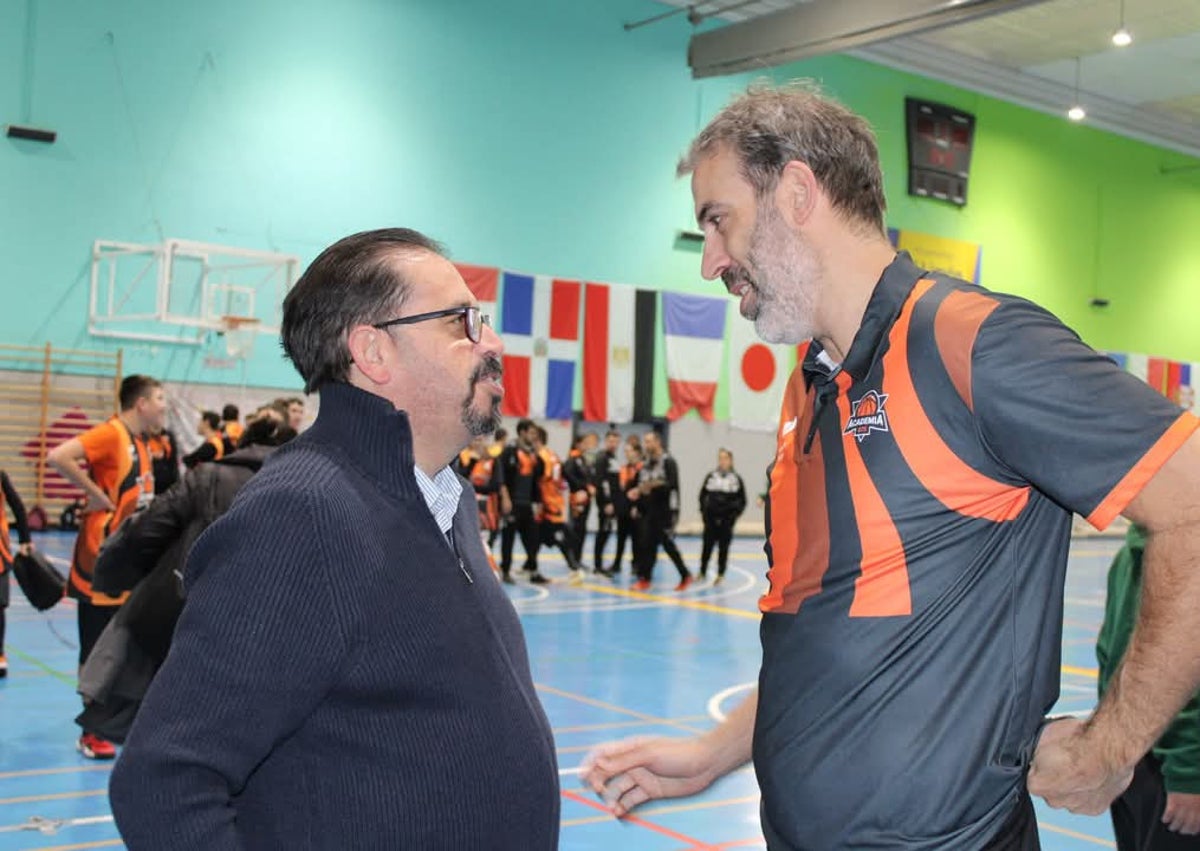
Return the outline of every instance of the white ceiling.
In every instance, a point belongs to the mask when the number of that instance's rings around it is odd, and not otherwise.
[[[1131,45],[1120,49],[1110,42],[1122,15],[1122,0],[1043,0],[1019,8],[909,36],[874,43],[851,51],[853,55],[918,73],[1052,113],[1063,114],[1074,98],[1077,57],[1080,75],[1080,100],[1087,110],[1089,123],[1200,157],[1200,0],[1124,0],[1124,23],[1135,39]],[[659,0],[666,5],[691,10],[693,19],[712,17],[732,24],[802,4],[839,2],[829,0]]]

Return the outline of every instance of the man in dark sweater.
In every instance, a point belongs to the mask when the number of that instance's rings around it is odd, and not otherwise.
[[[472,435],[490,432],[498,423],[502,347],[463,280],[435,243],[413,231],[394,229],[353,235],[325,249],[284,300],[283,346],[311,392],[321,392],[320,415],[309,430],[273,455],[220,519],[201,535],[184,569],[187,598],[168,659],[150,688],[111,781],[111,803],[118,826],[129,849],[437,849],[496,848],[550,851],[558,846],[559,792],[554,740],[533,685],[520,624],[483,552],[473,492],[447,466]]]

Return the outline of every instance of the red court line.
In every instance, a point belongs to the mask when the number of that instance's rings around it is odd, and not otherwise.
[[[622,822],[629,823],[644,827],[652,831],[688,844],[687,851],[703,851],[710,847],[707,843],[687,836],[632,815],[626,815],[619,820]],[[577,793],[567,790],[561,790],[562,796],[579,803],[605,813],[611,814],[611,810],[602,804]]]

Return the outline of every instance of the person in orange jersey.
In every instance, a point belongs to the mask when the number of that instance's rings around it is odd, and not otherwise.
[[[569,489],[561,460],[547,444],[548,434],[542,426],[534,426],[532,433],[534,449],[541,461],[541,474],[537,482],[542,509],[539,520],[540,540],[543,545],[556,547],[563,556],[568,568],[570,581],[575,584],[582,582],[584,574],[580,564],[575,557],[576,548],[570,524]]]
[[[806,84],[754,85],[717,114],[692,143],[677,172],[690,177],[696,216],[704,235],[701,275],[721,281],[765,342],[807,346],[785,392],[769,494],[767,592],[760,600],[763,661],[756,690],[715,729],[694,740],[655,739],[604,746],[586,762],[582,777],[620,814],[651,798],[692,794],[752,757],[762,796],[761,825],[769,849],[887,848],[908,851],[1039,848],[1031,794],[1076,812],[1098,814],[1127,786],[1134,768],[1200,681],[1200,421],[1090,347],[1046,310],[1028,301],[924,269],[889,242],[877,142],[866,120]],[[1120,514],[1148,527],[1142,607],[1123,663],[1090,719],[1045,719],[1058,696],[1066,566],[1074,513],[1101,530]],[[1000,290],[1022,283],[998,279]]]
[[[8,668],[4,648],[6,626],[5,611],[9,603],[10,587],[9,573],[13,560],[8,513],[11,510],[18,534],[18,552],[23,555],[29,555],[32,551],[30,529],[24,505],[19,495],[7,474],[0,469],[0,678],[7,677]]]
[[[144,375],[130,375],[121,382],[119,393],[120,412],[105,422],[55,447],[47,456],[47,462],[86,494],[87,501],[72,558],[66,594],[77,601],[79,665],[84,663],[101,633],[128,594],[112,597],[92,590],[92,572],[101,543],[124,519],[153,499],[154,487],[151,458],[144,436],[163,427],[167,404],[161,382]],[[114,745],[90,731],[83,730],[76,747],[88,759],[112,759],[115,755]]]
[[[473,438],[471,443],[459,453],[456,463],[456,472],[471,484],[475,493],[479,514],[481,538],[488,561],[494,572],[500,572],[490,545],[491,537],[499,526],[499,496],[501,480],[497,456],[491,455],[487,435],[478,435]]]
[[[226,444],[225,437],[221,429],[221,420],[215,411],[202,411],[197,427],[197,432],[202,438],[201,444],[193,451],[185,455],[182,460],[187,469],[192,469],[200,463],[220,460],[226,452]]]

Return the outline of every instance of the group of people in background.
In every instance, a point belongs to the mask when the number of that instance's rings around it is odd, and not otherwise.
[[[83,684],[96,647],[102,643],[107,651],[101,663],[102,680],[109,688],[132,667],[127,655],[131,635],[137,639],[136,646],[156,646],[145,636],[152,631],[158,644],[157,664],[161,664],[181,598],[172,606],[127,605],[136,584],[153,573],[148,567],[130,580],[127,571],[137,560],[106,558],[106,546],[119,529],[125,542],[140,542],[137,530],[154,530],[173,551],[172,564],[183,560],[190,542],[181,532],[190,520],[176,496],[210,488],[200,483],[203,468],[217,461],[223,471],[245,467],[246,454],[257,456],[254,445],[276,446],[294,434],[304,415],[303,399],[279,398],[256,409],[243,427],[236,406],[226,404],[222,418],[208,410],[202,414],[198,430],[204,439],[199,449],[180,458],[177,438],[166,426],[167,402],[162,382],[146,375],[130,375],[120,383],[117,414],[49,451],[46,462],[85,494],[74,513],[79,528],[66,585],[66,595],[76,601],[80,677]],[[114,726],[102,699],[110,693],[107,688],[91,699],[86,696],[77,748],[88,759],[111,759],[133,714],[125,713]],[[213,505],[227,506],[234,490],[221,490],[229,500],[197,499],[211,522]],[[170,507],[174,533],[167,535],[154,519],[166,516]],[[140,594],[147,599],[151,586],[173,588],[168,570],[164,582],[146,583]],[[135,616],[149,612],[152,625],[143,629]],[[102,567],[118,562],[117,578],[105,574]],[[147,511],[161,495],[161,510]],[[7,500],[16,508],[20,501],[12,493]],[[180,462],[190,470],[181,481]],[[156,664],[139,670],[153,674]],[[144,545],[138,551],[144,554],[152,550]],[[98,714],[107,723],[95,723]],[[27,531],[20,540],[27,546]]]
[[[519,537],[526,556],[521,568],[533,585],[551,582],[538,567],[538,554],[544,545],[560,551],[574,584],[586,576],[584,550],[593,506],[597,516],[590,572],[612,580],[619,576],[628,543],[635,591],[649,591],[660,546],[680,574],[676,591],[686,590],[694,580],[674,541],[680,506],[678,465],[664,448],[661,434],[655,430],[624,437],[614,428],[605,433],[603,447],[596,432],[577,433],[565,461],[547,445],[547,430],[528,418],[517,422],[515,440],[510,442],[505,428],[496,431],[491,442],[479,435],[458,456],[455,469],[474,486],[486,551],[505,584],[513,584],[514,547]],[[704,579],[715,547],[718,567],[715,585],[725,577],[734,525],[747,506],[744,482],[734,469],[732,452],[720,449],[717,468],[706,476],[698,497],[705,531],[699,576]],[[615,533],[616,548],[612,561],[606,565],[605,548]],[[497,538],[501,544],[498,561],[493,553]]]

